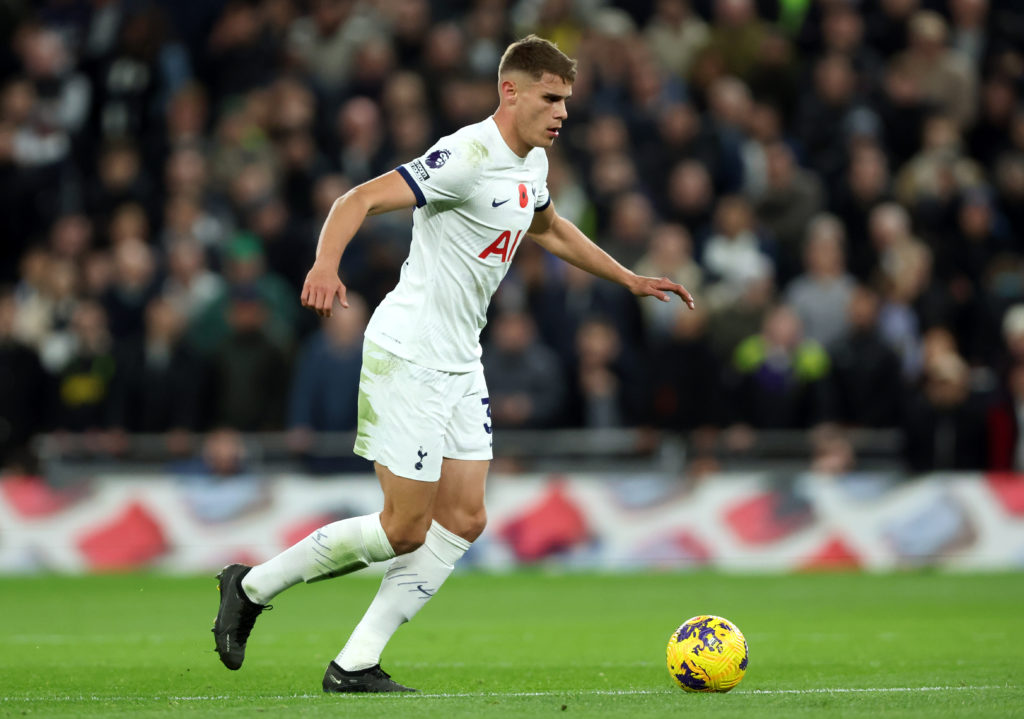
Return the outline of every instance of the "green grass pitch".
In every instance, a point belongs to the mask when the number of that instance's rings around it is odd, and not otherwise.
[[[632,717],[708,716],[713,717],[1024,717],[1024,573],[971,575],[937,573],[738,576],[707,573],[628,574],[624,575],[520,573],[500,575],[457,573],[412,624],[402,627],[384,656],[384,665],[399,681],[419,688],[421,694],[396,696],[324,696],[320,691],[321,676],[375,591],[379,579],[369,576],[349,577],[290,590],[256,623],[244,668],[234,673],[222,668],[214,653],[211,627],[217,601],[214,579],[135,575],[74,578],[0,578],[0,716],[182,716],[521,717],[585,716]],[[671,685],[663,655],[669,634],[683,620],[700,613],[720,614],[736,622],[748,638],[751,662],[745,679],[734,692],[722,695],[685,694]]]

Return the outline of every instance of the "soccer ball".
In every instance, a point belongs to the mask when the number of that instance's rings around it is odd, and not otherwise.
[[[670,636],[667,648],[667,663],[669,672],[679,687],[688,692],[728,692],[738,684],[744,676],[748,663],[748,648],[742,632],[731,622],[721,617],[710,615],[699,615],[687,620]]]

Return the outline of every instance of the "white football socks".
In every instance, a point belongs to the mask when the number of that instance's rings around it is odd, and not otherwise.
[[[356,671],[371,667],[379,663],[382,650],[400,625],[410,620],[436,592],[452,572],[455,564],[470,547],[470,542],[449,531],[434,521],[427,533],[424,544],[416,550],[395,560],[385,575],[380,588],[369,608],[335,661],[345,671]]]
[[[343,575],[365,567],[372,563],[393,558],[395,553],[380,522],[379,513],[334,522],[322,527],[294,545],[267,561],[252,568],[242,580],[242,587],[251,600],[259,604],[266,604],[276,595],[301,581],[310,582]]]

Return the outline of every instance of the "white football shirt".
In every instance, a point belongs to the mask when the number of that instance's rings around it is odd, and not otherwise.
[[[515,154],[503,139],[492,117],[440,139],[421,157],[397,168],[416,196],[410,253],[402,268],[398,284],[373,312],[365,336],[391,353],[424,367],[451,372],[468,372],[479,368],[481,352],[479,335],[486,322],[487,307],[533,219],[534,212],[545,209],[550,201],[547,185],[548,160],[543,149],[534,147],[524,158]]]

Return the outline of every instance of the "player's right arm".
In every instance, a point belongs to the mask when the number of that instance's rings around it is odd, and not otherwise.
[[[367,216],[379,214],[416,205],[416,198],[409,184],[397,171],[391,171],[357,186],[336,200],[325,221],[320,234],[314,263],[305,280],[301,295],[302,306],[315,310],[321,317],[330,317],[335,297],[347,309],[346,288],[339,278],[338,269],[343,252]]]

